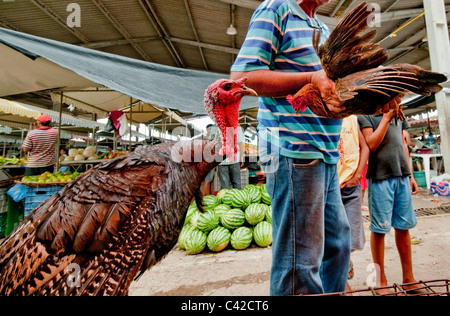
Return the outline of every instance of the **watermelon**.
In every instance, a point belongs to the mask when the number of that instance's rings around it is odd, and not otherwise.
[[[246,209],[251,203],[251,198],[247,191],[243,190],[238,190],[232,195],[231,205],[233,208]]]
[[[261,198],[261,194],[260,190],[256,185],[250,184],[243,189],[250,195],[251,201],[251,203],[260,203]]]
[[[265,208],[265,213],[266,215],[265,220],[270,223],[272,222],[272,206],[264,204],[260,204]]]
[[[261,247],[267,247],[271,245],[272,243],[272,225],[266,221],[263,221],[258,224],[254,227],[253,233],[254,239],[257,245]]]
[[[261,198],[261,202],[262,202],[268,205],[271,205],[271,200],[270,196],[267,191],[266,186],[266,184],[264,184],[260,186]]]
[[[265,210],[263,206],[262,205],[258,203],[253,203],[255,204],[250,204],[245,211],[245,217],[248,223],[252,225],[255,225],[263,221],[265,217]]]
[[[232,207],[232,202],[234,194],[240,190],[234,189],[228,189],[226,193],[222,199],[222,203],[227,205],[231,207]]]
[[[223,199],[228,192],[230,190],[226,189],[221,189],[217,194],[216,196],[219,201],[219,203],[223,203]]]
[[[253,234],[251,229],[247,227],[241,227],[237,229],[232,233],[230,242],[232,247],[237,250],[241,250],[245,249],[249,247],[251,243],[253,238]]]
[[[203,232],[198,229],[194,229],[190,231],[189,231],[184,238],[184,242],[185,248],[187,253],[191,255],[197,254],[201,252],[205,249],[207,241],[207,235]]]
[[[195,224],[197,228],[203,232],[207,233],[215,228],[219,225],[219,216],[213,211],[215,210],[209,210],[204,213],[200,213]]]
[[[191,204],[188,209],[187,212],[185,220],[184,225],[191,223],[192,218],[195,213],[199,212],[198,208],[197,208],[196,204]]]
[[[223,214],[227,212],[231,209],[231,207],[225,204],[220,204],[214,208],[214,212],[220,217],[218,218],[222,218]]]
[[[239,209],[232,209],[222,215],[221,222],[222,226],[229,229],[235,229],[240,227],[244,224],[246,219],[243,211]]]
[[[209,234],[207,238],[207,245],[210,250],[214,252],[218,252],[221,251],[227,247],[230,241],[231,235],[230,231],[224,227],[218,226],[218,227],[212,230]]]
[[[220,203],[216,196],[212,195],[208,195],[203,197],[203,201],[202,201],[204,209],[206,210],[210,210],[215,208],[216,206],[220,204]]]
[[[196,229],[195,227],[189,224],[188,224],[184,226],[183,227],[180,233],[178,240],[179,247],[184,250],[186,249],[185,242],[186,238],[192,230]]]

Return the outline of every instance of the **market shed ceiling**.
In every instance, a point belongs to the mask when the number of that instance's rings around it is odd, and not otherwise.
[[[8,0],[0,2],[0,26],[27,33],[125,56],[171,66],[209,71],[227,74],[234,59],[245,38],[247,28],[254,9],[263,1],[257,0],[81,0],[75,1],[77,7],[73,7],[74,1],[48,0]],[[423,0],[382,0],[374,2],[379,6],[380,16],[376,28],[378,32],[377,41],[390,51],[391,58],[389,62],[406,62],[430,68],[425,22],[424,17],[418,18],[400,31],[393,38],[390,35],[423,12]],[[362,0],[332,0],[318,10],[319,16],[331,27],[335,26],[341,16],[360,3]],[[229,36],[226,32],[232,23],[238,33],[234,36]],[[447,11],[450,11],[450,0],[445,0]],[[79,21],[76,15],[79,11]]]
[[[244,40],[250,19],[255,9],[263,1],[257,0],[80,0],[75,1],[47,0],[2,0],[0,4],[0,26],[26,33],[115,54],[165,65],[189,69],[204,70],[227,75],[232,64]],[[389,50],[390,56],[388,63],[409,63],[418,65],[427,69],[431,69],[424,15],[420,16],[424,11],[422,0],[380,0],[375,2],[380,11],[375,28],[378,32],[376,41]],[[321,7],[318,13],[323,21],[333,28],[344,14],[362,2],[362,0],[333,0]],[[446,2],[447,20],[450,20],[450,0],[435,0]],[[227,30],[232,25],[237,30],[236,35],[228,35]],[[22,96],[29,99],[30,95]]]

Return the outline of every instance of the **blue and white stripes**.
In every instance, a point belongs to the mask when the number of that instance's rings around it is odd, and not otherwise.
[[[272,70],[288,72],[314,72],[322,69],[320,61],[312,45],[313,29],[321,29],[323,42],[329,35],[329,29],[319,20],[309,18],[301,9],[295,0],[265,0],[255,12],[250,23],[247,37],[231,70],[235,72],[246,72],[258,70]],[[283,98],[259,98],[260,107],[258,117],[259,122],[260,156],[276,152],[287,157],[303,159],[323,159],[326,163],[335,164],[339,159],[339,153],[337,149],[341,128],[341,121],[316,116],[309,109],[297,116],[291,105]]]

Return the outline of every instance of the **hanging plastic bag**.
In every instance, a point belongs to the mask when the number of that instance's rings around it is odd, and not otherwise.
[[[110,118],[109,117],[107,122],[104,130],[107,132],[114,132],[114,125],[111,119],[112,118]]]
[[[16,184],[7,191],[7,193],[15,202],[19,202],[24,199],[25,199],[26,195],[27,195],[28,187],[20,184]]]
[[[120,136],[124,136],[125,135],[129,132],[129,128],[127,120],[126,114],[123,114],[118,120],[120,123],[120,127],[118,133]]]

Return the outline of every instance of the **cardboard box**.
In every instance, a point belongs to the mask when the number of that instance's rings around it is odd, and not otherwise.
[[[450,197],[450,182],[446,181],[441,181],[443,182],[432,182],[430,188],[431,194],[436,194],[440,196],[445,196]]]

